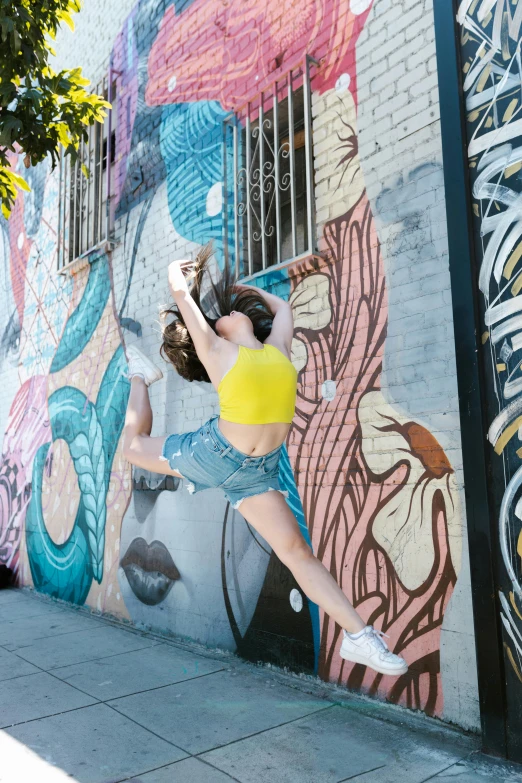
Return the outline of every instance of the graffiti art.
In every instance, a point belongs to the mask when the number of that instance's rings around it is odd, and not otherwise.
[[[486,5],[464,2],[459,6],[458,21],[462,32],[463,86],[466,100],[469,172],[471,176],[477,251],[480,263],[478,286],[481,297],[482,342],[487,364],[488,438],[492,454],[495,485],[501,488],[501,502],[498,521],[498,539],[505,573],[501,576],[506,587],[500,591],[501,616],[506,654],[516,678],[522,682],[522,384],[522,315],[522,264],[522,225],[519,214],[522,192],[521,102],[516,87],[521,77],[521,9],[513,2],[500,0]]]

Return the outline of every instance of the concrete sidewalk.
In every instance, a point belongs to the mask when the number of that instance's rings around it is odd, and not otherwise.
[[[120,780],[147,783],[336,783],[355,780],[359,783],[495,783],[522,781],[521,767],[488,759],[478,752],[479,738],[459,733],[421,715],[359,697],[338,688],[242,662],[230,654],[178,642],[93,615],[84,608],[71,607],[23,589],[0,590],[0,783],[56,783],[74,780],[83,783],[115,783]]]

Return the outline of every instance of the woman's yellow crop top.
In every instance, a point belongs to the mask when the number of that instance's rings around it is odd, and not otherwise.
[[[245,424],[262,424],[279,422],[290,423],[294,417],[297,383],[297,372],[292,363],[282,352],[273,345],[265,343],[263,349],[251,349],[240,345],[237,360],[230,370],[225,373],[218,386],[218,393],[220,404],[220,417],[227,421]]]

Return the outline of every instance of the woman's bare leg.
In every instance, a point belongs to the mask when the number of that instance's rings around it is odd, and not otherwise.
[[[131,391],[127,407],[123,436],[123,455],[132,464],[154,472],[181,477],[179,472],[170,468],[169,463],[161,458],[165,437],[150,437],[153,420],[148,391],[148,387],[140,376],[133,376],[131,380]]]
[[[329,571],[315,556],[302,535],[297,521],[282,494],[277,491],[271,491],[245,499],[238,510],[245,518],[266,540],[279,558],[289,569],[307,597],[317,604],[344,629],[351,633],[356,633],[364,628],[366,624],[356,611]]]
[[[131,390],[128,402],[125,420],[123,436],[123,446],[124,450],[130,446],[134,437],[142,435],[150,436],[152,428],[153,419],[148,390],[144,380],[139,376],[133,376],[131,379]]]

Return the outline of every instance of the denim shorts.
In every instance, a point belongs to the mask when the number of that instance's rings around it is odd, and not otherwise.
[[[227,499],[236,510],[244,499],[273,490],[281,492],[287,498],[289,492],[281,489],[279,481],[279,464],[282,445],[265,455],[253,457],[238,450],[225,438],[218,425],[219,416],[212,417],[196,431],[182,434],[173,434],[166,438],[160,459],[168,461],[170,468],[179,472],[187,481],[187,490],[192,494],[208,488],[222,488]]]

